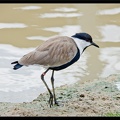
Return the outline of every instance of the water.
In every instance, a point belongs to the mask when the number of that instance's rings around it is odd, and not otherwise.
[[[101,47],[99,49],[92,46],[86,49],[86,50],[78,62],[68,68],[61,71],[55,72],[55,87],[67,84],[72,84],[79,80],[83,80],[94,79],[101,77],[106,77],[112,74],[119,73],[120,71],[120,25],[120,4],[0,4],[0,15],[1,13],[0,22],[0,81],[0,102],[27,102],[31,101],[37,97],[41,93],[45,92],[46,89],[39,76],[46,70],[39,66],[35,66],[23,67],[15,72],[12,68],[11,62],[15,61],[22,57],[25,54],[35,49],[35,47],[39,45],[50,37],[57,35],[66,35],[70,36],[78,32],[87,32],[93,37],[93,41]],[[51,80],[50,82],[51,71],[49,71],[45,78],[50,88],[51,88]],[[118,81],[115,85],[120,89],[120,84]]]

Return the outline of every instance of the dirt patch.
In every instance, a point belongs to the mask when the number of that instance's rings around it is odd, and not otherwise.
[[[36,99],[31,102],[17,103],[5,103],[1,102],[0,105],[0,115],[3,116],[103,116],[107,113],[112,113],[119,112],[120,110],[120,92],[115,84],[115,82],[120,81],[120,74],[113,74],[115,75],[110,75],[110,76],[106,78],[102,78],[90,81],[84,81],[86,82],[80,81],[72,85],[66,86],[68,85],[66,85],[56,88],[56,96],[60,106],[54,106],[50,108],[48,103],[49,95],[47,92],[39,95]]]

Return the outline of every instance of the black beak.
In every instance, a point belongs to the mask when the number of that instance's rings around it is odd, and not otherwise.
[[[90,45],[92,45],[99,48],[99,47],[96,43],[92,42],[92,44]]]

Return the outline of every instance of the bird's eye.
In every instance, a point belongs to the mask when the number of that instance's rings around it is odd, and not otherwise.
[[[86,39],[87,42],[89,42],[89,39]]]

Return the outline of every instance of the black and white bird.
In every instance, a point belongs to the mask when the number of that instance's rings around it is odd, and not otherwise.
[[[92,37],[89,34],[85,33],[76,33],[76,34],[70,37],[66,36],[59,36],[53,37],[44,42],[40,45],[34,50],[25,55],[20,59],[17,61],[11,63],[11,64],[15,64],[13,69],[16,70],[22,67],[23,66],[27,66],[36,64],[41,65],[45,68],[46,68],[46,71],[41,74],[41,78],[47,89],[50,95],[49,101],[50,107],[53,105],[53,100],[54,102],[54,104],[58,105],[56,98],[54,86],[54,71],[57,71],[62,70],[68,67],[77,61],[81,56],[84,51],[87,47],[92,45],[99,48],[99,46],[92,41]],[[53,93],[51,91],[44,79],[45,74],[50,70],[52,70],[51,80]]]

